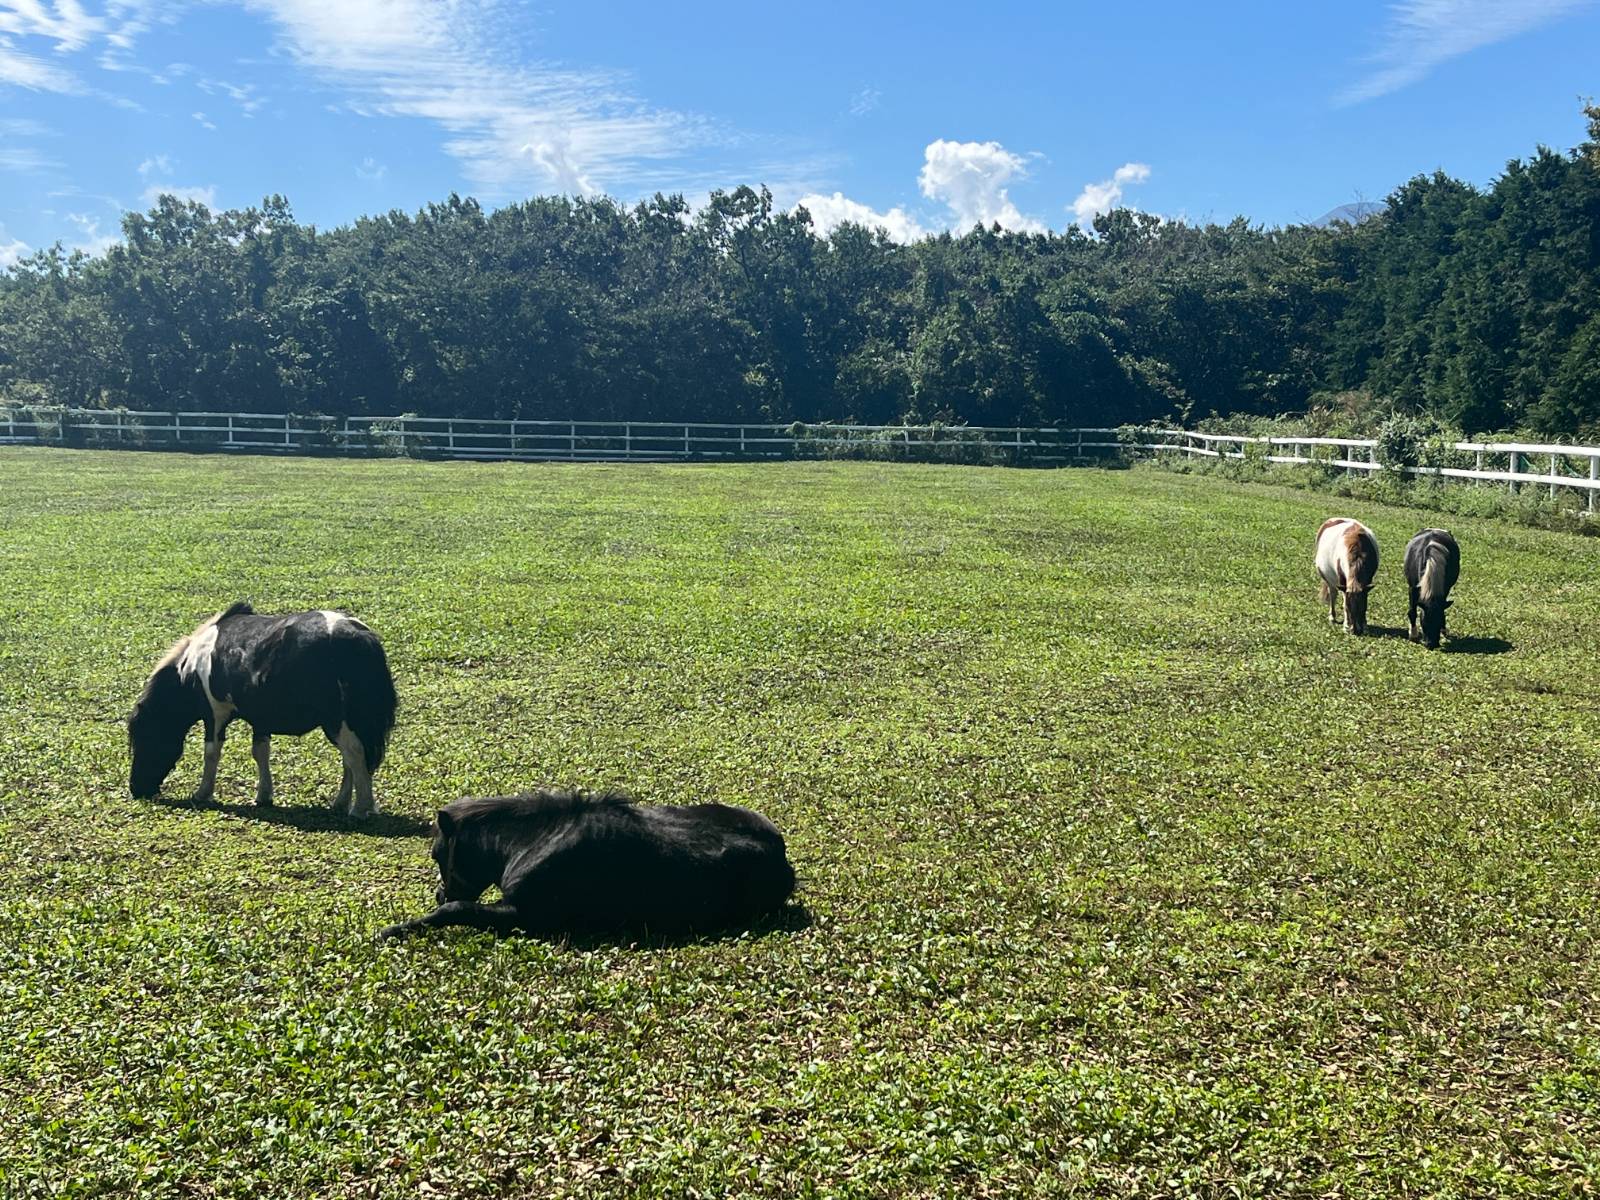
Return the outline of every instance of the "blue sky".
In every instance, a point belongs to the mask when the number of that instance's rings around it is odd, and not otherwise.
[[[575,3],[489,0],[0,0],[0,264],[54,240],[95,250],[116,236],[120,216],[165,190],[231,208],[282,192],[301,219],[326,226],[463,192],[493,205],[544,192],[605,192],[629,201],[662,189],[701,200],[710,188],[765,181],[785,207],[803,201],[823,223],[847,217],[880,221],[898,238],[994,219],[1011,228],[1065,228],[1116,202],[1174,217],[1278,223],[1313,219],[1342,202],[1377,199],[1414,174],[1439,168],[1482,185],[1539,143],[1565,149],[1583,138],[1578,96],[1600,93],[1600,0],[1344,0],[1340,3],[842,3],[813,0],[808,5]]]

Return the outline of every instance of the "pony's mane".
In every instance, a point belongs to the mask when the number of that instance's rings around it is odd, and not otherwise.
[[[1429,541],[1424,552],[1425,560],[1419,583],[1419,590],[1423,600],[1433,600],[1443,589],[1443,579],[1446,565],[1447,553],[1445,546],[1437,540]]]
[[[459,824],[556,816],[589,808],[627,806],[634,803],[633,797],[623,792],[612,790],[598,792],[558,789],[540,789],[535,791],[500,797],[467,798],[452,802],[441,811]]]
[[[226,618],[238,615],[251,615],[255,612],[249,602],[239,601],[209,618],[188,634],[175,641],[156,663],[150,675],[152,679],[166,667],[176,662],[193,638],[209,626],[217,623]]]

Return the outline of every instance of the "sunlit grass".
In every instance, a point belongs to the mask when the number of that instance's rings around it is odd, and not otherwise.
[[[11,450],[0,459],[0,1194],[309,1197],[449,1195],[1582,1194],[1600,1177],[1600,975],[1594,945],[1600,873],[1600,544],[1465,518],[1453,648],[1432,655],[1404,641],[1400,550],[1430,514],[1165,472],[1024,471],[859,464],[508,467]],[[717,799],[761,809],[787,831],[810,926],[672,948],[572,947],[457,933],[380,947],[371,934],[427,907],[433,883],[421,828],[447,800],[538,784],[629,787],[650,803]],[[171,640],[235,598],[270,609],[347,606],[385,638],[401,689],[402,713],[369,827],[328,817],[339,757],[318,738],[277,744],[278,810],[257,813],[245,731],[230,740],[213,809],[130,801],[120,725],[150,663]],[[1310,570],[1313,531],[1334,510],[1366,520],[1385,551],[1370,618],[1383,636],[1355,641],[1327,627]],[[186,795],[200,766],[194,742],[168,789]]]

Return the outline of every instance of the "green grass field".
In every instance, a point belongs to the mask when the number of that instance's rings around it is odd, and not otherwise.
[[[1600,683],[1600,542],[1454,518],[1464,557],[1451,650],[1430,654],[1405,641],[1401,548],[1430,514],[1155,471],[1026,471],[863,464],[525,467],[7,450],[0,465],[0,1196],[263,1197],[1247,1195],[1254,1196],[1590,1195],[1600,1188]],[[431,902],[424,823],[449,799],[545,784],[628,787],[648,802],[719,800],[759,808],[786,830],[806,913],[749,936],[668,947],[572,946],[455,932],[378,946],[372,933]],[[129,800],[123,718],[157,654],[210,613],[241,597],[263,610],[347,606],[384,636],[401,689],[402,715],[367,827],[329,817],[339,757],[320,737],[276,742],[277,810],[255,810],[247,731],[232,734],[212,808]],[[1364,641],[1329,630],[1311,576],[1313,531],[1340,508],[1372,524],[1386,554]],[[199,776],[198,732],[166,793],[185,797]]]

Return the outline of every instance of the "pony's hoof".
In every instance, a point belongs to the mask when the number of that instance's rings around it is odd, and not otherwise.
[[[273,795],[269,792],[264,793],[258,792],[255,798],[255,804],[260,807],[272,807],[274,803]]]
[[[409,922],[401,922],[386,927],[378,932],[375,936],[375,940],[380,942],[397,940],[407,935],[410,931]]]

